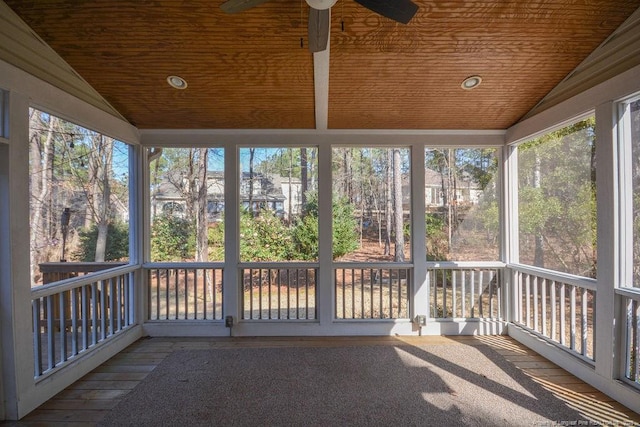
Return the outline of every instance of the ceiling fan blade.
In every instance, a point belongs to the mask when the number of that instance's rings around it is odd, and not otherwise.
[[[406,24],[410,21],[418,10],[418,6],[410,0],[354,0],[359,4],[383,16],[401,23]]]
[[[231,14],[238,13],[259,5],[269,0],[228,0],[219,7],[226,13]]]
[[[330,15],[330,9],[319,10],[311,7],[309,10],[308,35],[308,41],[309,49],[312,53],[326,50],[329,37]]]

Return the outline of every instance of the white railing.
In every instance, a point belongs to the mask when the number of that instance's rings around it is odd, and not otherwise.
[[[312,263],[290,263],[245,263],[240,266],[240,276],[242,292],[242,320],[317,320],[317,288],[318,266]]]
[[[429,262],[428,267],[427,282],[429,287],[430,317],[438,319],[501,319],[503,315],[503,272],[504,264],[500,263],[442,262]]]
[[[223,316],[223,263],[151,263],[143,265],[147,275],[147,299],[146,304],[147,320],[151,321],[186,320],[221,320]]]
[[[139,267],[135,266],[125,266],[37,287],[31,290],[35,371],[34,375],[36,379],[57,369],[97,344],[105,341],[116,335],[135,323],[134,312],[134,289],[133,272]]]
[[[513,270],[514,290],[514,322],[534,333],[554,342],[567,350],[591,363],[594,361],[594,338],[596,286],[596,280],[562,273],[549,271],[529,266],[517,265],[509,267]]]
[[[640,388],[640,289],[634,288],[620,288],[615,291],[622,300],[622,304],[625,310],[626,316],[626,332],[624,340],[625,349],[624,358],[625,367],[624,376],[625,381],[636,387]]]
[[[334,263],[335,317],[340,320],[357,319],[409,319],[409,295],[413,265],[408,263]]]

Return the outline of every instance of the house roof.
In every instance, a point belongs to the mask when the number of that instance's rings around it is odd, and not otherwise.
[[[290,0],[272,0],[241,13],[230,15],[219,10],[223,0],[157,1],[115,0],[90,1],[62,0],[35,1],[5,0],[6,4],[49,45],[125,119],[139,128],[281,129],[506,129],[527,114],[620,26],[640,5],[639,0],[589,1],[551,0],[517,1],[418,1],[417,15],[406,26],[384,18],[350,0],[342,0],[332,8],[330,50],[314,55],[306,49],[307,4]],[[37,73],[45,73],[22,56],[0,49],[0,57]],[[460,83],[470,75],[481,75],[483,82],[476,90],[463,90]],[[169,75],[179,75],[189,83],[185,90],[171,89],[166,80]],[[623,61],[626,68],[640,63],[639,55],[631,55]]]

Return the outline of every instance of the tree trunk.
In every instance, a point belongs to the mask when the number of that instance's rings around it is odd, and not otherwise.
[[[94,198],[98,203],[96,211],[98,213],[97,224],[97,229],[98,233],[96,242],[95,257],[95,262],[104,262],[106,257],[106,251],[108,232],[108,227],[110,220],[110,173],[112,168],[113,150],[113,139],[100,135],[99,139],[100,143],[100,150],[101,154],[98,158],[101,163],[98,168],[98,180],[96,180],[96,187],[99,191],[101,186],[101,194],[94,192]]]
[[[204,262],[208,261],[208,232],[207,209],[207,176],[208,154],[208,148],[200,148],[198,158],[198,179],[199,185],[197,189],[197,204],[196,227],[196,262]]]
[[[308,171],[307,150],[303,146],[300,150],[301,177],[301,202],[302,208],[300,213],[303,217],[306,213],[307,194],[308,188]]]
[[[393,194],[395,213],[395,217],[394,221],[395,225],[395,262],[404,262],[405,258],[404,253],[403,213],[402,194],[402,183],[401,162],[400,149],[393,149]]]
[[[54,118],[50,115],[50,119],[45,140],[42,145],[39,140],[39,133],[35,132],[29,149],[31,157],[30,159],[32,167],[30,176],[31,184],[31,224],[30,247],[32,263],[31,274],[32,283],[35,283],[36,278],[37,266],[42,260],[42,250],[40,246],[45,241],[48,234],[48,225],[43,221],[45,208],[49,204],[51,180],[50,175],[52,172]],[[34,112],[31,118],[32,127],[37,129],[42,126],[37,112]]]
[[[254,164],[255,148],[250,148],[249,151],[250,156],[249,157],[249,193],[248,197],[249,207],[249,211],[252,217],[256,216],[255,215],[253,204],[254,182],[253,183],[254,175]]]
[[[544,242],[542,234],[542,230],[537,230],[536,233],[535,238],[534,261],[534,265],[540,267],[544,267]],[[538,154],[534,151],[535,155],[533,177],[533,187],[537,189],[541,189],[541,160]]]
[[[392,195],[393,179],[392,165],[393,159],[391,150],[387,150],[387,156],[386,163],[387,167],[386,172],[386,196],[385,219],[386,229],[384,247],[384,255],[390,255],[391,251],[391,239],[393,216],[393,199]]]

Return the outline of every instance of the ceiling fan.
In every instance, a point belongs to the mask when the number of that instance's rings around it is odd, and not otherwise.
[[[326,50],[329,36],[330,20],[330,9],[338,0],[305,0],[310,7],[308,29],[308,43],[310,52],[318,52]],[[383,16],[401,23],[406,24],[410,21],[418,10],[418,6],[410,0],[354,0],[359,4]],[[241,12],[261,4],[270,0],[227,0],[220,7],[224,12],[232,14]]]

